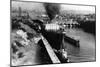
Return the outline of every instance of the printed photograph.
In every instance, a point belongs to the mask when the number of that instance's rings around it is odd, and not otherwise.
[[[47,2],[29,1],[23,1],[11,0],[10,13],[10,36],[10,64],[12,67],[29,66],[40,65],[55,64],[70,63],[95,62],[96,60],[96,6],[94,5],[73,4],[63,3],[51,3]]]

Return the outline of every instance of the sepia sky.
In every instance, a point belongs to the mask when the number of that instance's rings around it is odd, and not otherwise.
[[[65,5],[62,4],[61,6],[61,10],[71,10],[78,11],[82,13],[95,13],[95,7],[93,6],[88,6],[76,5],[67,5],[63,4]]]
[[[12,7],[19,8],[17,7],[21,7],[23,9],[34,10],[38,10],[45,11],[44,6],[43,8],[43,3],[33,2],[26,2],[16,1],[12,1]],[[61,9],[59,10],[71,10],[76,12],[77,13],[95,13],[95,7],[93,6],[84,6],[76,5],[72,5],[60,4],[61,6],[60,5]]]
[[[30,2],[26,2],[16,1],[12,1],[12,7],[16,8],[21,7],[23,9],[34,10],[39,9],[40,10],[44,10],[44,8],[42,4],[43,3]]]

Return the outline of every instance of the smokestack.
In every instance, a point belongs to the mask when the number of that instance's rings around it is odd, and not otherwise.
[[[46,12],[48,15],[50,19],[50,22],[54,17],[55,19],[55,17],[58,13],[59,15],[60,5],[56,3],[44,3],[44,5]]]

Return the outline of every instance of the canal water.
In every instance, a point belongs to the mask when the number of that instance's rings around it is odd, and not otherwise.
[[[78,37],[78,38],[80,42],[79,41],[80,47],[79,48],[74,46],[73,45],[75,44],[71,44],[66,41],[65,42],[65,46],[66,50],[68,53],[68,57],[70,62],[80,62],[91,61],[95,61],[95,51],[96,47],[94,46],[96,46],[95,41],[95,36],[89,33],[85,32],[81,29],[66,29],[66,34],[70,36],[74,36]]]

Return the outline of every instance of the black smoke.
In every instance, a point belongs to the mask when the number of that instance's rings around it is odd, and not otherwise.
[[[51,21],[57,14],[59,14],[60,9],[60,5],[56,3],[44,3],[44,5],[46,12],[48,15]]]

